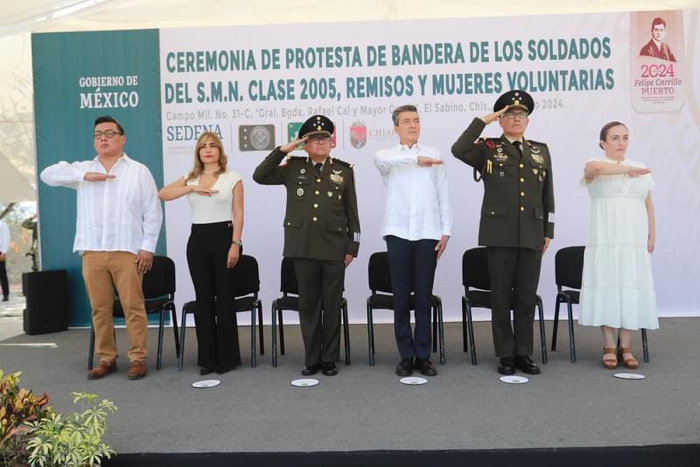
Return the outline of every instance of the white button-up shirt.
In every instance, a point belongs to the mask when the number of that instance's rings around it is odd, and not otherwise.
[[[4,221],[0,220],[0,253],[7,254],[9,249],[11,237],[10,231],[9,227]]]
[[[375,156],[375,164],[379,170],[387,190],[384,218],[381,232],[382,236],[392,235],[411,241],[426,239],[440,240],[443,235],[451,235],[452,213],[449,200],[448,183],[444,164],[430,167],[419,167],[417,161],[419,155],[440,160],[440,154],[436,149],[415,143],[411,148],[405,145],[399,145],[390,149],[378,151]]]
[[[124,154],[108,172],[95,156],[94,160],[69,163],[62,161],[43,169],[40,176],[45,183],[51,186],[64,186],[77,190],[77,213],[74,251],[126,251],[137,254],[140,249],[154,253],[162,221],[162,212],[154,179],[147,167]],[[83,180],[86,172],[109,173],[116,177],[100,182],[91,182]]]

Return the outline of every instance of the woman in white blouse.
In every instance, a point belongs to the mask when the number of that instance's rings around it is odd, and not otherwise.
[[[215,132],[205,132],[199,138],[196,144],[193,170],[163,188],[159,194],[160,199],[168,201],[187,195],[192,211],[192,230],[187,246],[187,259],[195,291],[197,306],[195,316],[200,374],[205,375],[215,371],[220,375],[241,364],[236,318],[233,308],[233,289],[231,269],[235,267],[240,257],[242,246],[241,242],[244,216],[243,185],[240,174],[227,170],[227,160],[221,140]]]

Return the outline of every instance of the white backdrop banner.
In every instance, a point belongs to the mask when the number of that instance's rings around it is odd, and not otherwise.
[[[367,295],[367,261],[372,252],[386,250],[380,232],[385,192],[372,158],[377,150],[397,145],[390,113],[396,107],[408,103],[418,106],[422,125],[421,142],[438,149],[446,161],[454,216],[453,235],[438,267],[434,292],[443,298],[446,319],[460,320],[461,260],[464,250],[476,246],[483,187],[472,180],[472,169],[452,157],[449,148],[473,118],[489,114],[498,95],[511,89],[523,89],[532,94],[536,105],[525,137],[548,143],[553,158],[557,221],[553,243],[544,259],[539,290],[549,317],[553,314],[555,294],[554,253],[561,247],[586,244],[589,202],[586,189],[579,184],[586,159],[601,155],[597,140],[601,126],[616,119],[629,125],[631,141],[627,157],[647,163],[657,183],[653,196],[656,205],[657,239],[653,260],[659,310],[663,316],[700,316],[700,240],[700,189],[700,109],[697,97],[700,93],[699,10],[686,11],[325,24],[160,30],[162,123],[165,183],[169,183],[191,170],[196,139],[203,130],[216,131],[223,139],[231,169],[242,174],[245,188],[245,252],[258,258],[261,272],[261,296],[266,310],[279,294],[285,189],[258,185],[252,179],[253,170],[272,149],[294,137],[301,122],[313,114],[325,114],[336,123],[333,156],[354,163],[363,237],[358,258],[350,265],[345,280],[351,322],[364,322]],[[167,248],[178,265],[178,298],[183,301],[194,297],[184,255],[191,220],[188,202],[182,199],[166,204]],[[651,37],[653,18],[664,17],[666,40],[676,60],[639,55]],[[495,124],[488,126],[483,136],[499,136],[500,128]],[[378,314],[378,320],[392,321],[392,314]]]

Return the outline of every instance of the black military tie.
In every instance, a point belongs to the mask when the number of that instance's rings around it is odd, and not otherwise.
[[[323,163],[315,163],[314,167],[315,167],[317,174],[321,175],[320,174],[323,166]]]
[[[513,144],[516,148],[517,149],[520,156],[522,159],[523,154],[521,146],[522,143],[519,141],[514,141]]]

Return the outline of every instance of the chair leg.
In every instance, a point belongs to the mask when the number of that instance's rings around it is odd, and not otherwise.
[[[280,353],[281,355],[285,355],[285,342],[284,333],[283,312],[284,310],[280,308],[278,311],[279,331],[280,349]]]
[[[369,356],[369,365],[374,367],[375,363],[374,335],[373,331],[372,308],[370,304],[368,298],[367,309],[367,321]]]
[[[263,317],[263,313],[262,302],[259,301],[257,306],[258,310],[258,323],[259,339],[260,355],[264,355],[264,339],[263,332],[264,334]]]
[[[161,308],[159,315],[158,343],[157,346],[156,369],[160,371],[162,364],[162,357],[164,325],[165,319],[166,309]]]
[[[346,366],[351,365],[350,337],[348,314],[348,309],[347,302],[345,298],[343,298],[341,306],[342,310],[342,316],[344,333],[345,361]]]
[[[271,340],[272,366],[277,368],[277,315],[276,317],[277,311],[277,300],[273,300],[271,307]]]
[[[643,352],[643,361],[646,363],[650,362],[649,361],[649,349],[647,335],[647,330],[645,329],[641,329],[642,338]]]
[[[440,364],[445,364],[445,348],[444,325],[443,314],[442,303],[438,302],[437,312],[438,316],[438,328],[439,348]]]
[[[177,367],[180,372],[183,368],[184,354],[185,345],[186,325],[186,304],[184,304],[181,313],[181,321],[180,344],[180,354],[179,352]]]
[[[468,323],[468,331],[470,347],[471,357],[471,361],[472,365],[477,365],[477,359],[475,347],[474,328],[471,307],[465,299],[465,304]]]
[[[539,321],[541,342],[542,356],[542,363],[544,364],[548,363],[547,355],[547,351],[546,334],[544,316],[542,299],[538,299],[537,306],[539,310]]]
[[[91,324],[90,333],[89,347],[88,358],[88,371],[92,370],[93,368],[94,355],[95,337],[94,327]]]
[[[176,353],[176,357],[179,357],[180,352],[179,331],[177,321],[177,314],[176,309],[174,303],[170,303],[169,306],[171,313],[172,324],[174,335]]]
[[[558,332],[558,326],[560,307],[561,300],[558,294],[555,303],[555,309],[553,325],[552,343],[551,350],[556,351],[557,340]]]
[[[568,312],[568,319],[569,333],[570,355],[570,359],[571,363],[575,363],[576,361],[575,341],[574,332],[574,328],[573,315],[572,304],[571,300],[567,300]]]
[[[466,308],[466,299],[463,295],[462,300],[462,326],[463,348],[463,353],[468,351],[467,343],[468,345],[467,338],[467,331]]]
[[[251,368],[257,367],[257,363],[256,356],[257,358],[256,347],[256,306],[255,305],[250,309],[251,317]]]
[[[437,352],[438,346],[438,325],[437,327],[438,322],[437,311],[436,307],[431,307],[432,315],[432,340],[433,352]]]

